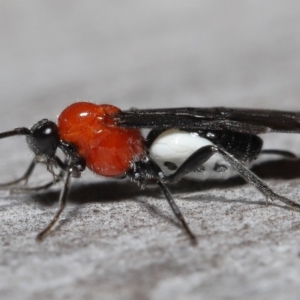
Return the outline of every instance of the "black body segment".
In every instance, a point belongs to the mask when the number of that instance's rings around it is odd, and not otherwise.
[[[281,111],[260,109],[228,108],[223,107],[205,108],[188,108],[151,109],[141,110],[134,110],[124,111],[115,118],[118,124],[123,127],[142,128],[160,129],[175,128],[201,130],[226,130],[245,133],[258,134],[272,132],[289,132],[300,133],[300,112]]]
[[[235,158],[239,159],[242,163],[247,164],[251,162],[257,158],[261,151],[263,144],[262,139],[256,135],[236,132],[224,131],[218,131],[210,132],[212,131],[204,132],[200,131],[199,134],[200,136],[209,140],[215,145],[224,148],[228,152],[234,155]]]

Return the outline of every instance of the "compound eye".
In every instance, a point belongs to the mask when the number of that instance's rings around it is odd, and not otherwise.
[[[31,129],[33,135],[27,136],[27,142],[32,151],[37,155],[45,155],[49,157],[53,156],[59,144],[59,134],[57,125],[53,122],[46,119],[44,119],[33,125]]]

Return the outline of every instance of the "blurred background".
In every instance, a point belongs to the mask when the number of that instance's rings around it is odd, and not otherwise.
[[[8,130],[18,126],[30,126],[42,117],[54,120],[65,107],[75,101],[83,100],[113,104],[123,109],[189,106],[232,106],[289,110],[300,110],[300,0],[229,0],[225,1],[181,0],[176,1],[164,0],[139,1],[135,0],[71,1],[14,1],[0,1],[0,131]],[[105,203],[116,214],[111,216],[101,201],[81,206],[77,218],[69,218],[61,231],[56,232],[43,246],[35,244],[34,236],[52,216],[55,209],[38,205],[31,199],[26,203],[1,190],[2,230],[1,274],[6,278],[0,282],[0,297],[41,299],[47,289],[49,299],[59,293],[65,283],[65,296],[76,300],[81,294],[73,294],[82,286],[86,286],[86,299],[97,299],[98,292],[107,291],[108,299],[118,299],[118,290],[129,291],[122,299],[199,299],[200,294],[206,299],[224,299],[223,295],[229,295],[229,299],[263,299],[258,296],[263,290],[265,298],[282,299],[291,284],[296,300],[299,294],[299,267],[295,262],[299,255],[298,242],[285,216],[286,211],[278,210],[276,217],[267,215],[259,236],[250,226],[263,214],[260,206],[245,224],[250,224],[247,234],[254,234],[245,241],[243,231],[233,231],[244,223],[239,219],[253,208],[241,201],[239,211],[230,219],[232,198],[243,199],[252,193],[261,201],[261,195],[248,186],[251,192],[237,188],[242,194],[227,193],[228,204],[222,202],[225,190],[208,191],[208,195],[217,195],[221,200],[201,204],[189,202],[181,203],[190,222],[193,216],[198,217],[193,226],[199,233],[208,234],[201,241],[201,249],[191,248],[186,241],[178,244],[177,227],[166,223],[164,229],[156,227],[165,222],[151,215],[140,205],[130,202],[118,209],[123,203]],[[4,175],[10,179],[24,171],[30,160],[28,151],[19,150],[26,148],[24,139],[10,139],[1,143],[0,154],[2,158],[0,180]],[[267,144],[299,153],[299,143],[289,135],[267,135]],[[122,195],[116,199],[123,200],[123,189],[130,201],[137,193],[124,183],[121,191],[118,184],[108,186],[103,198],[110,200],[111,190]],[[292,188],[283,180],[281,191],[297,193],[298,181]],[[140,194],[142,201],[153,196],[155,202],[158,194]],[[277,232],[278,215],[285,226]],[[219,222],[210,222],[215,218],[215,211],[219,212]],[[139,224],[135,213],[130,215],[133,209],[140,213]],[[94,194],[100,195],[100,189],[94,186]],[[239,242],[231,241],[234,235],[240,237]],[[283,239],[286,247],[277,248]],[[234,298],[237,285],[240,297]],[[148,228],[150,221],[160,223]],[[88,196],[88,187],[80,195]],[[119,230],[113,236],[112,225]],[[295,216],[295,229],[300,228]],[[49,176],[43,165],[43,175]],[[23,288],[15,290],[17,282]],[[228,222],[222,220],[227,216],[230,210]],[[274,236],[267,233],[274,228]],[[104,213],[96,215],[103,208]],[[52,198],[57,199],[57,192]]]
[[[173,1],[169,0],[131,1],[101,1],[0,1],[0,129],[6,130],[19,126],[29,126],[42,118],[48,118],[54,121],[64,108],[75,101],[83,100],[113,104],[124,109],[187,106],[233,106],[261,108],[298,110],[300,95],[300,2],[296,0],[283,1],[277,0],[257,1]],[[3,156],[10,148],[19,149],[7,141],[0,151]],[[23,161],[18,150],[16,155],[10,154],[12,161]],[[288,136],[288,147],[293,147]]]
[[[91,100],[98,103],[111,103],[123,108],[136,107],[213,106],[217,105],[232,106],[264,107],[282,109],[296,109],[299,102],[300,88],[299,82],[300,76],[300,4],[298,0],[286,1],[273,0],[265,1],[178,1],[164,0],[142,1],[108,1],[0,1],[0,100],[2,105],[0,116],[1,128],[6,128],[5,123],[11,126],[28,125],[42,117],[55,118],[65,106],[77,100]]]

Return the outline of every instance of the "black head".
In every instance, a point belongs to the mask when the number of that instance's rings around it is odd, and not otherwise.
[[[32,126],[30,130],[32,133],[26,136],[27,143],[30,148],[36,156],[39,156],[43,158],[48,159],[53,157],[60,143],[58,127],[55,123],[46,119],[43,119]]]
[[[26,134],[26,139],[28,144],[30,148],[36,156],[36,161],[40,162],[44,162],[48,164],[48,168],[51,172],[53,165],[58,166],[62,169],[66,171],[71,170],[72,177],[80,177],[86,166],[85,160],[80,156],[75,147],[59,139],[59,130],[57,125],[53,122],[47,119],[43,119],[32,126],[29,134]],[[58,147],[63,151],[66,156],[66,161],[62,162],[55,154]]]
[[[58,167],[64,171],[70,172],[72,177],[79,178],[86,167],[85,159],[77,152],[76,147],[60,139],[58,126],[54,122],[44,119],[35,124],[29,129],[25,127],[20,127],[10,131],[0,133],[0,139],[18,135],[25,135],[28,146],[35,155],[35,162],[43,163],[47,163],[47,169],[55,176],[53,169],[53,167]],[[56,151],[59,147],[65,155],[64,161],[61,161],[59,157],[56,155]]]

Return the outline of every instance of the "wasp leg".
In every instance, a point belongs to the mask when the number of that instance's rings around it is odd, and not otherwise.
[[[204,163],[215,153],[214,149],[210,146],[205,146],[203,147],[202,147],[196,151],[184,161],[181,165],[175,172],[168,176],[165,176],[164,179],[165,182],[170,182],[170,183],[179,181],[180,179],[189,173],[198,169],[201,168]]]
[[[254,186],[264,195],[268,198],[274,200],[278,200],[294,208],[300,209],[300,204],[294,201],[280,195],[274,192],[267,184],[251,171],[246,167],[237,159],[231,154],[222,148],[215,146],[206,146],[201,148],[194,153],[179,167],[177,171],[170,175],[164,178],[164,182],[171,182],[178,181],[182,177],[188,173],[193,171],[202,164],[210,158],[213,154],[218,153],[234,168],[238,171],[238,172],[246,181],[250,182]],[[199,159],[199,161],[196,160]]]
[[[70,187],[70,180],[72,172],[72,169],[70,169],[67,173],[64,183],[63,189],[62,190],[60,194],[59,201],[59,208],[51,222],[50,222],[46,228],[37,235],[36,240],[39,242],[41,242],[45,237],[54,227],[58,220],[66,205],[67,198]]]
[[[24,183],[26,184],[34,169],[36,165],[36,162],[34,158],[24,174],[19,178],[15,180],[6,183],[2,183],[1,182],[0,187],[4,187],[14,185],[22,181],[26,182]]]
[[[18,192],[16,193],[23,192],[37,191],[50,188],[53,185],[63,180],[65,173],[62,169],[57,176],[56,174],[56,176],[55,180],[53,180],[45,184],[37,186],[31,187],[25,187],[21,186],[13,187],[12,190],[14,192]]]
[[[197,245],[197,239],[193,232],[190,229],[181,212],[179,208],[175,202],[169,190],[165,184],[164,181],[165,176],[163,172],[157,164],[148,156],[144,161],[139,162],[140,165],[137,165],[135,170],[133,170],[133,174],[128,174],[132,179],[134,181],[138,183],[138,184],[142,184],[143,180],[150,177],[156,179],[159,187],[160,187],[174,214],[179,221],[190,238],[193,245]]]
[[[244,177],[247,181],[251,183],[263,194],[267,197],[273,200],[278,200],[294,208],[300,209],[300,204],[294,201],[280,195],[276,193],[262,180],[252,172],[246,167],[237,159],[234,156],[223,149],[215,146],[211,146],[215,152],[220,153],[226,161],[236,169],[242,177]]]
[[[43,189],[47,189],[53,185],[63,180],[67,166],[66,162],[63,162],[56,156],[54,157],[57,164],[60,168],[61,169],[58,175],[54,175],[54,180],[51,181],[45,184],[39,186],[29,187],[25,187],[21,186],[13,187],[12,190],[14,192],[23,192],[38,191]],[[31,163],[34,164],[33,168],[36,164],[36,162],[34,161]],[[29,168],[26,173],[28,173],[28,172],[30,168]]]
[[[196,245],[197,243],[197,239],[193,232],[190,229],[181,212],[179,208],[175,202],[169,190],[166,186],[162,181],[160,178],[157,182],[164,194],[173,212],[176,217],[181,223],[186,232],[190,238],[193,245]]]

